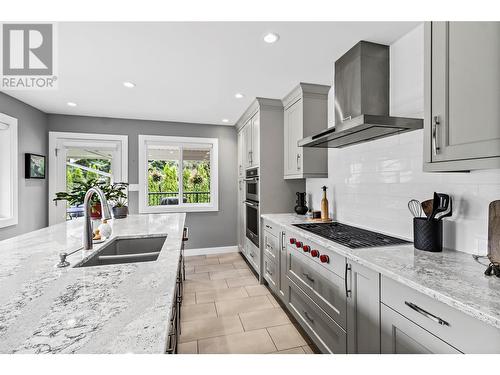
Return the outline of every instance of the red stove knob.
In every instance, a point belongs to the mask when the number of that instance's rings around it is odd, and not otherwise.
[[[313,251],[312,249],[310,253],[312,257],[318,257],[320,256],[319,251],[314,249]]]
[[[295,238],[290,238],[289,240],[290,244],[295,244],[296,240]]]
[[[304,245],[303,247],[303,251],[306,252],[310,252],[311,249],[309,245]]]
[[[303,244],[301,243],[303,242],[297,241],[296,242],[296,246],[297,248],[301,248]]]
[[[324,254],[320,256],[320,261],[323,263],[329,263],[329,259],[328,255],[324,255]]]

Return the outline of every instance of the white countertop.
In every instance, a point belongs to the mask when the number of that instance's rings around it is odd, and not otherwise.
[[[0,353],[164,353],[171,307],[176,285],[176,274],[180,253],[185,218],[183,214],[168,214],[131,215],[125,219],[110,220],[113,230],[112,237],[140,237],[168,235],[157,261],[151,262],[72,268],[81,260],[98,250],[108,242],[97,245],[90,251],[81,250],[67,258],[71,265],[66,268],[57,268],[59,253],[72,251],[81,247],[83,231],[83,219],[78,219],[45,228],[0,242]]]
[[[342,255],[353,261],[372,269],[387,277],[397,281],[463,312],[495,327],[500,329],[500,278],[493,276],[489,277],[484,275],[486,267],[473,260],[470,254],[446,249],[442,252],[436,253],[421,251],[414,248],[413,244],[373,248],[351,249],[299,228],[292,225],[306,222],[305,217],[293,214],[266,214],[261,216],[305,238]]]

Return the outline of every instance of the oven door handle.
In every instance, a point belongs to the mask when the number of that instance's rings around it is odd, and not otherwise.
[[[259,177],[255,177],[253,178],[245,178],[244,181],[247,182],[257,182],[259,179]]]
[[[245,205],[257,208],[259,207],[259,204],[257,203],[252,202],[248,201],[244,201]]]

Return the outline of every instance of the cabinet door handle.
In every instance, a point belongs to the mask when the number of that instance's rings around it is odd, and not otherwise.
[[[303,272],[303,274],[309,281],[314,282],[315,282],[315,279],[309,276],[311,275],[307,274],[309,273]]]
[[[253,152],[251,151],[249,151],[249,163],[252,164],[253,162],[253,157],[252,159]]]
[[[345,270],[345,289],[346,297],[349,298],[352,292],[350,288],[348,288],[348,271],[350,277],[351,265],[348,263],[346,263]]]
[[[434,155],[436,155],[440,153],[440,143],[438,139],[438,125],[440,125],[440,121],[439,116],[434,116],[433,119],[432,141]]]
[[[286,236],[285,232],[281,232],[282,239],[281,246],[282,251],[286,251],[286,246],[285,242],[286,238],[285,236]]]
[[[411,302],[405,301],[405,305],[406,305],[415,311],[419,313],[429,319],[441,325],[447,326],[451,325],[446,321],[430,313]]]
[[[271,277],[273,274],[270,270],[266,268],[266,273],[268,273]]]
[[[314,320],[307,311],[304,311],[304,316],[312,323],[314,323]]]
[[[296,160],[297,166],[297,170],[300,170],[301,169],[300,162],[301,155],[299,154],[297,154]]]

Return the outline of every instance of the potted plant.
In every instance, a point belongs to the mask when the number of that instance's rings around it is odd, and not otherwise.
[[[127,195],[124,191],[128,185],[127,183],[118,183],[111,185],[104,181],[94,177],[91,177],[74,183],[72,188],[67,192],[57,192],[54,201],[65,200],[72,206],[77,206],[83,204],[86,192],[93,187],[99,187],[105,195],[108,203],[113,204],[113,211],[115,218],[122,218],[127,216],[128,212],[128,208],[126,205],[126,199]],[[91,219],[99,219],[101,216],[101,203],[96,195],[93,195],[91,199]],[[115,207],[118,207],[118,217],[115,213]],[[126,212],[124,216],[122,215]]]
[[[114,218],[117,219],[126,218],[128,214],[128,210],[127,201],[128,194],[125,194],[124,190],[128,187],[128,183],[118,183],[110,186],[110,194],[111,198],[110,199],[113,203],[112,209]]]

